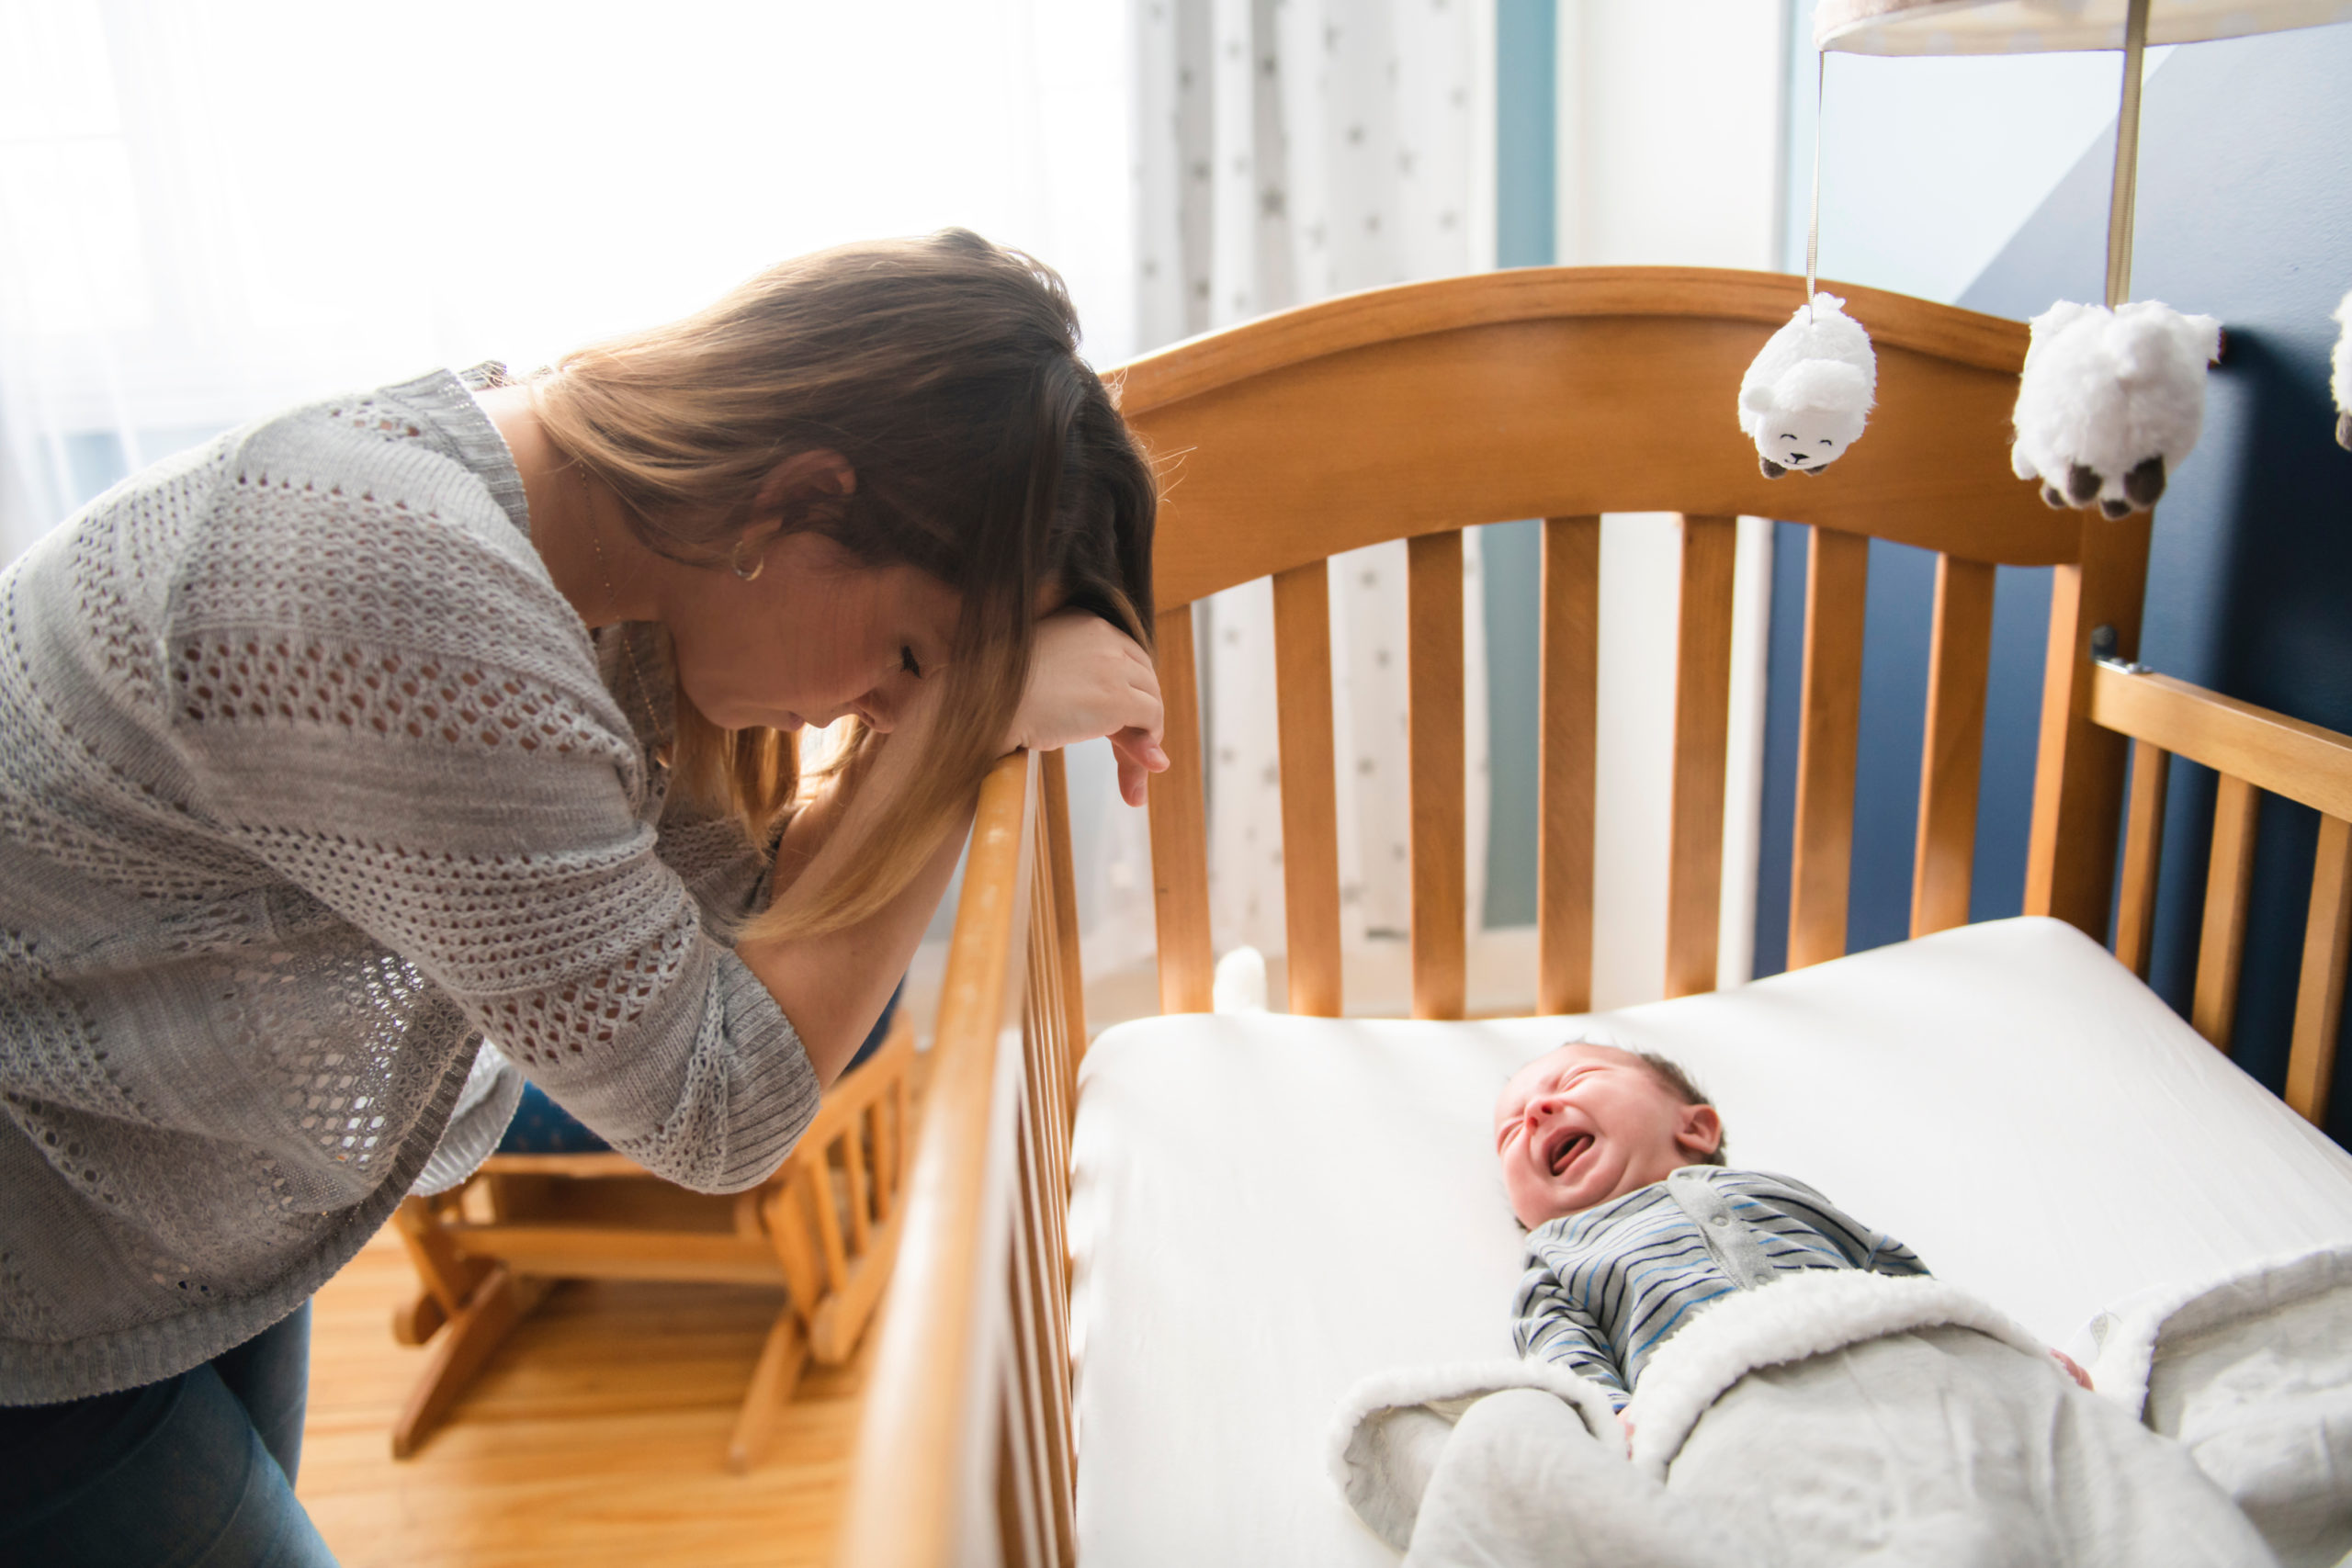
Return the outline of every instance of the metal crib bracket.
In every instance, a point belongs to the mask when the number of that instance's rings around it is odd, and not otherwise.
[[[2152,667],[2115,656],[2119,639],[2116,628],[2110,624],[2102,623],[2092,629],[2089,640],[2090,654],[2094,661],[2099,665],[2120,673],[2135,675],[2152,673]]]

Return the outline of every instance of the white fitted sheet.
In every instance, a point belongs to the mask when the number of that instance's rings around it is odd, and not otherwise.
[[[2218,1054],[2098,946],[2058,921],[2026,919],[1973,926],[1719,993],[1578,1018],[1450,1023],[1195,1015],[1137,1021],[1105,1032],[1084,1061],[1072,1154],[1080,1559],[1089,1567],[1393,1564],[1396,1559],[1347,1512],[1323,1471],[1324,1433],[1341,1393],[1362,1374],[1401,1365],[1511,1356],[1510,1312],[1522,1246],[1490,1153],[1491,1102],[1511,1069],[1566,1038],[1593,1037],[1668,1053],[1690,1068],[1724,1111],[1734,1163],[1793,1174],[1914,1247],[1938,1274],[1980,1293],[2054,1343],[2127,1292],[2352,1237],[2352,1160]]]

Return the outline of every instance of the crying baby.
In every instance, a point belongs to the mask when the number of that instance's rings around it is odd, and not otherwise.
[[[2275,1562],[2246,1517],[2177,1445],[2088,1390],[2080,1370],[1969,1293],[1937,1279],[1905,1244],[1853,1218],[1804,1182],[1726,1163],[1724,1119],[1682,1069],[1663,1056],[1577,1042],[1539,1057],[1510,1078],[1494,1110],[1495,1147],[1510,1205],[1528,1232],[1512,1369],[1443,1367],[1358,1396],[1340,1432],[1340,1483],[1360,1517],[1414,1568],[1742,1568],[2066,1564],[2069,1568],[2232,1567]]]
[[[1622,1412],[1645,1364],[1670,1336],[1710,1303],[1800,1270],[1854,1269],[1895,1276],[1926,1275],[1928,1269],[1908,1247],[1849,1217],[1812,1187],[1790,1178],[1727,1166],[1724,1119],[1681,1067],[1663,1055],[1574,1042],[1532,1061],[1506,1084],[1496,1108],[1496,1142],[1506,1193],[1529,1235],[1526,1270],[1517,1295],[1515,1339],[1521,1356],[1554,1362],[1600,1385]]]

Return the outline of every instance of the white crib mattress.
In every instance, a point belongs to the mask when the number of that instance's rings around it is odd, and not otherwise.
[[[1720,993],[1583,1017],[1447,1023],[1195,1015],[1137,1021],[1106,1032],[1085,1059],[1073,1147],[1080,1559],[1090,1567],[1394,1564],[1340,1501],[1322,1469],[1326,1428],[1340,1393],[1362,1374],[1411,1363],[1507,1357],[1521,1244],[1490,1155],[1491,1102],[1509,1072],[1536,1054],[1579,1035],[1667,1052],[1690,1068],[1724,1111],[1734,1163],[1797,1175],[2055,1343],[2124,1293],[2275,1254],[2352,1240],[2352,1160],[2218,1054],[2102,950],[2065,924],[2030,918],[1970,927]]]

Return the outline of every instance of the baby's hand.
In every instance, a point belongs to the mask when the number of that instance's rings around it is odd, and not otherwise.
[[[2086,1371],[2071,1358],[2062,1351],[2052,1348],[2049,1352],[2052,1359],[2086,1391],[2093,1391],[2092,1380]]]

